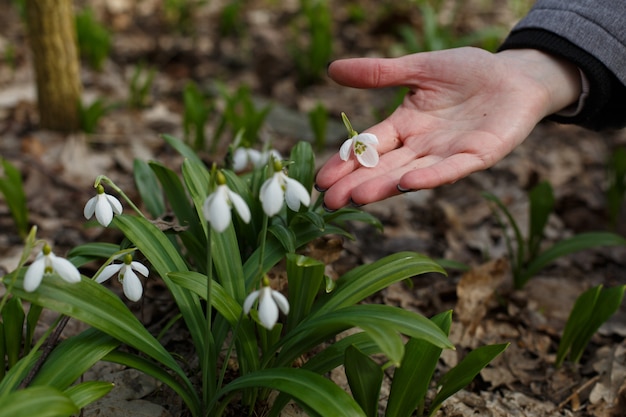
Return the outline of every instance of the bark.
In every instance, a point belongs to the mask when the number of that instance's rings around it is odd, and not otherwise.
[[[36,78],[40,124],[42,128],[60,131],[77,131],[80,127],[79,110],[82,87],[80,76],[80,66],[76,38],[76,34],[72,0],[26,0],[26,14],[31,48],[33,55]]]

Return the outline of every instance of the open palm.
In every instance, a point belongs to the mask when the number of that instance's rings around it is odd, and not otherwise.
[[[403,191],[431,188],[458,180],[475,171],[488,168],[503,158],[525,139],[533,128],[543,117],[566,106],[574,95],[556,97],[552,94],[549,77],[542,79],[536,76],[538,71],[527,71],[534,66],[531,61],[503,59],[501,55],[474,48],[460,48],[449,50],[417,54],[391,59],[358,58],[335,61],[329,68],[329,76],[342,85],[360,88],[375,88],[393,86],[405,86],[411,89],[402,103],[386,120],[366,130],[379,138],[378,150],[381,155],[379,164],[372,168],[361,167],[354,158],[343,162],[337,154],[325,164],[317,175],[316,183],[319,188],[326,190],[325,203],[328,208],[337,208],[350,203],[363,204],[384,199]]]

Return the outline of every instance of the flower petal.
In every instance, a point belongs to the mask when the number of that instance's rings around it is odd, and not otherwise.
[[[260,292],[257,290],[249,294],[244,301],[243,308],[243,310],[244,314],[248,314],[252,306],[256,300],[259,296]]]
[[[280,212],[283,205],[284,196],[284,192],[279,180],[278,173],[276,173],[262,185],[260,192],[260,198],[264,212],[269,216],[272,216]]]
[[[377,136],[371,133],[361,133],[354,139],[363,143],[368,146],[377,145],[379,144],[379,140],[378,140]]]
[[[237,172],[244,170],[247,166],[249,161],[247,151],[245,148],[237,148],[233,155],[233,170]]]
[[[89,199],[84,208],[84,218],[89,219],[94,215],[97,201],[97,196],[95,196],[90,199]]]
[[[242,197],[236,193],[228,189],[228,194],[229,198],[240,217],[245,223],[249,223],[251,218],[251,214],[248,206]]]
[[[290,308],[288,300],[283,294],[278,291],[272,291],[271,295],[279,308],[284,314],[288,314]]]
[[[260,300],[258,310],[259,319],[262,325],[269,330],[273,328],[278,319],[278,315],[279,313],[277,305],[272,296],[272,291],[270,287],[263,287],[261,290]]]
[[[123,210],[122,204],[121,203],[117,198],[113,196],[108,194],[104,194],[114,213],[120,215],[118,214],[122,214]]]
[[[216,231],[221,233],[227,228],[231,221],[231,214],[229,205],[227,200],[226,185],[220,185],[214,193],[208,197],[203,206],[203,211],[206,218],[211,224],[211,225]]]
[[[80,273],[78,270],[71,262],[64,258],[58,257],[51,253],[49,256],[54,270],[57,274],[67,282],[71,283],[75,283],[80,282],[81,278]]]
[[[310,205],[310,194],[302,184],[296,180],[285,176],[284,179],[286,184],[285,199],[287,206],[292,210],[297,212],[300,208],[300,202],[306,206]]]
[[[362,166],[367,167],[374,167],[378,164],[379,160],[379,155],[377,150],[373,147],[367,146],[364,152],[356,155],[357,159]]]
[[[339,152],[340,157],[343,161],[347,161],[349,159],[350,153],[352,149],[353,139],[347,139],[342,145]]]
[[[127,298],[132,301],[137,301],[141,298],[143,291],[142,284],[140,280],[130,267],[127,266],[123,275],[122,284],[124,293]]]
[[[118,273],[124,264],[123,263],[120,263],[116,264],[112,264],[105,267],[99,275],[95,277],[95,282],[100,283],[101,283],[107,280],[113,276],[114,274]]]
[[[248,161],[252,164],[254,168],[259,168],[263,166],[267,161],[267,156],[255,149],[247,149],[247,155]]]
[[[97,196],[97,200],[95,208],[95,213],[97,221],[104,227],[108,226],[112,220],[113,216],[113,209],[104,195],[105,194],[100,194]]]
[[[149,276],[149,272],[148,268],[139,262],[135,261],[131,261],[131,268],[139,273],[145,277]]]
[[[32,292],[36,290],[39,286],[42,280],[44,274],[45,268],[45,257],[40,257],[31,264],[28,268],[26,272],[24,277],[23,284],[24,290],[28,292]]]

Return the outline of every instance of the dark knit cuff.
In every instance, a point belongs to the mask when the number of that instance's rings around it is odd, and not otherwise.
[[[595,130],[622,127],[626,125],[626,87],[598,60],[592,55],[565,39],[551,32],[540,29],[524,29],[511,33],[499,50],[528,48],[540,50],[553,55],[561,57],[578,66],[585,74],[589,81],[589,96],[585,99],[585,104],[579,113],[573,116],[552,115],[547,118],[562,123],[577,124]]]

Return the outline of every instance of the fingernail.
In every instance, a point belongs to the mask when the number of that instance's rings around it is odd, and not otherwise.
[[[319,192],[322,193],[326,191],[328,190],[326,188],[322,188],[320,187],[316,184],[314,184],[314,188]]]
[[[416,190],[410,189],[406,189],[402,187],[398,184],[397,186],[397,190],[402,193],[412,192]]]
[[[366,204],[361,204],[355,203],[352,199],[351,197],[350,201],[350,205],[353,207],[358,208],[363,206]]]
[[[336,210],[328,208],[324,202],[322,205],[322,206],[325,211],[329,213],[334,213]]]

